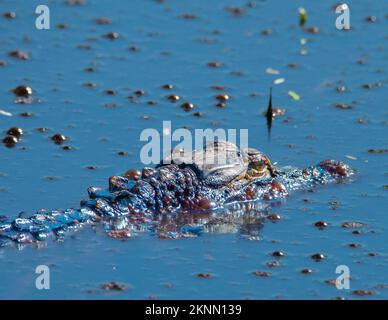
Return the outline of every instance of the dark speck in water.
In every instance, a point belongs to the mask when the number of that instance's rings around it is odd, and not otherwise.
[[[342,227],[350,229],[353,228],[359,228],[364,227],[367,225],[364,223],[355,221],[351,221],[349,222],[344,222],[342,225]]]
[[[306,274],[310,274],[314,271],[313,270],[309,268],[305,268],[301,270],[301,273]]]
[[[348,104],[342,103],[336,103],[335,106],[336,108],[344,110],[351,109],[352,109],[352,106]]]
[[[32,95],[33,91],[31,87],[22,85],[13,89],[13,93],[18,96],[27,96]]]
[[[375,16],[369,16],[365,18],[366,21],[372,23],[376,22],[377,21],[377,17]]]
[[[356,290],[352,291],[353,296],[354,295],[361,296],[371,296],[376,294],[372,291],[368,290]]]
[[[98,167],[94,165],[91,165],[84,167],[89,170],[96,170],[97,168]]]
[[[271,35],[273,34],[273,30],[269,28],[267,29],[265,29],[261,31],[261,34],[267,36]]]
[[[18,127],[13,127],[11,128],[6,132],[8,135],[18,137],[18,138],[24,134],[23,129]]]
[[[17,137],[13,136],[8,136],[4,138],[2,139],[4,140],[2,140],[6,147],[11,148],[15,146],[19,141],[19,139]]]
[[[280,267],[282,264],[278,261],[271,261],[266,263],[267,267],[271,268],[276,267]]]
[[[3,13],[3,16],[6,18],[11,19],[15,19],[16,17],[16,13],[12,11],[7,12]]]
[[[170,94],[172,95],[167,96],[167,99],[171,101],[171,102],[175,102],[179,100],[180,100],[180,96],[174,94]]]
[[[217,61],[210,61],[212,62],[208,62],[207,65],[208,67],[213,68],[219,68],[223,66],[224,65],[223,62]]]
[[[95,19],[96,24],[101,25],[107,25],[112,24],[112,19],[105,17],[100,17]]]
[[[109,32],[105,34],[104,33],[103,37],[110,40],[115,40],[119,38],[120,36],[121,35],[117,32]]]
[[[195,108],[194,104],[187,102],[186,102],[182,104],[181,107],[184,111],[190,111]]]
[[[29,118],[33,116],[33,114],[29,112],[23,112],[18,115],[25,118]]]
[[[67,137],[62,134],[56,134],[52,136],[51,139],[51,140],[55,142],[54,143],[58,144],[62,144],[63,142],[67,140]]]
[[[271,273],[270,272],[260,271],[255,271],[251,273],[254,274],[252,275],[259,277],[270,277],[271,275]]]
[[[361,244],[355,243],[350,243],[349,242],[348,247],[353,248],[360,248],[361,246]]]
[[[16,51],[11,51],[8,53],[10,57],[11,57],[21,60],[28,60],[30,58],[28,53],[24,51],[18,50],[14,50]]]
[[[208,279],[212,277],[213,276],[209,273],[200,273],[196,274],[196,277],[202,279]]]
[[[324,255],[320,253],[316,253],[316,254],[311,255],[311,258],[316,261],[321,261],[326,258],[325,257]]]
[[[226,101],[230,99],[229,95],[225,94],[220,94],[216,96],[216,99],[220,101]]]
[[[328,223],[324,221],[319,221],[315,223],[314,222],[314,226],[318,228],[319,229],[323,229],[327,227],[328,225]]]
[[[340,86],[336,88],[336,91],[339,93],[344,93],[346,91],[346,87],[344,86]]]
[[[270,254],[274,257],[277,257],[282,258],[280,257],[284,257],[287,255],[283,252],[281,251],[275,251]]]
[[[175,87],[171,84],[165,84],[160,87],[167,90],[170,90],[174,88]]]
[[[388,149],[368,149],[368,153],[375,154],[379,154],[388,153]]]
[[[270,213],[267,217],[268,220],[275,222],[281,219],[280,215],[273,213],[271,215]]]
[[[112,291],[124,291],[128,289],[128,286],[125,284],[120,283],[112,281],[112,282],[105,283],[101,285],[101,287],[103,290]]]

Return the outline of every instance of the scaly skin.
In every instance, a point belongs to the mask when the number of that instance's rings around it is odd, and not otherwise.
[[[297,190],[306,190],[320,184],[340,182],[353,174],[353,170],[343,163],[327,159],[316,166],[311,166],[303,170],[292,168],[277,169],[277,177],[254,180],[240,179],[218,188],[212,188],[205,185],[189,167],[181,168],[176,165],[167,165],[155,169],[149,168],[143,169],[141,178],[136,181],[119,176],[114,176],[109,179],[109,189],[105,191],[94,187],[88,189],[89,199],[81,202],[80,208],[61,211],[39,211],[31,215],[22,214],[19,218],[11,219],[0,215],[0,247],[7,244],[16,243],[20,245],[31,243],[42,244],[51,236],[58,240],[62,240],[66,231],[77,229],[86,224],[101,225],[112,238],[127,238],[140,231],[151,231],[162,238],[174,238],[195,236],[203,232],[233,232],[238,229],[249,236],[256,233],[245,229],[255,226],[255,230],[261,226],[262,219],[272,201],[286,197],[291,192]]]

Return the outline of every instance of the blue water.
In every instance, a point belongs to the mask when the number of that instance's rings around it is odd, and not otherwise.
[[[108,177],[131,168],[142,168],[138,153],[144,144],[138,137],[144,128],[162,129],[162,120],[171,120],[174,128],[248,128],[250,145],[263,151],[280,165],[306,166],[330,158],[346,161],[358,171],[356,178],[352,184],[328,186],[311,193],[296,193],[281,206],[272,209],[283,218],[276,223],[265,222],[260,241],[249,241],[232,234],[206,234],[197,238],[180,240],[161,240],[144,233],[127,241],[116,241],[85,227],[61,243],[49,243],[48,248],[0,249],[0,299],[104,298],[125,299],[161,298],[290,299],[329,299],[341,296],[350,299],[387,299],[388,267],[387,202],[388,154],[371,154],[367,149],[388,149],[388,79],[387,75],[388,3],[384,0],[349,1],[352,30],[347,32],[335,29],[334,1],[257,1],[255,8],[247,7],[247,1],[189,1],[167,0],[162,3],[150,0],[112,1],[88,0],[84,6],[69,6],[63,1],[50,1],[51,29],[44,31],[35,30],[34,9],[41,1],[3,0],[0,4],[0,13],[15,11],[16,19],[0,18],[0,60],[9,63],[0,67],[0,109],[12,113],[11,117],[0,115],[0,132],[17,125],[26,131],[22,141],[12,150],[0,144],[0,214],[15,216],[22,211],[75,207],[86,194],[86,188],[91,185],[106,186]],[[275,119],[269,140],[265,119],[268,89],[272,84],[275,106],[287,109],[286,115]],[[336,278],[335,269],[338,265],[348,265],[352,279],[349,290],[339,290],[324,281]],[[21,84],[31,85],[39,104],[15,104],[12,89]],[[43,263],[51,268],[51,290],[35,289],[35,267]],[[305,32],[298,27],[298,9],[302,5],[308,12],[307,27],[316,26],[321,30],[317,35]],[[224,109],[217,108],[213,85],[223,85],[231,98]],[[109,280],[128,284],[129,289],[122,292],[101,291],[98,287]],[[75,147],[73,151],[64,151],[48,138],[58,132],[71,138],[65,144]],[[367,224],[359,236],[340,226],[347,221],[359,221]],[[279,249],[287,254],[280,267],[268,268],[265,263],[275,260],[269,253]],[[8,52],[17,49],[29,52],[30,60],[22,61],[8,56]],[[196,104],[196,110],[188,114],[179,108],[182,100]],[[140,88],[147,93],[132,103],[126,98]],[[97,25],[93,19],[104,16],[112,18],[112,25]],[[237,18],[224,8],[238,6],[246,11]],[[319,230],[312,225],[321,219],[330,223],[326,230]],[[101,36],[111,31],[120,32],[120,38],[112,41]],[[266,279],[252,275],[252,271],[269,271],[272,275]],[[318,252],[328,257],[320,262],[314,262],[309,256]],[[352,290],[371,290],[374,296],[356,296]],[[173,93],[182,97],[180,102],[172,103],[164,97]],[[337,103],[348,103],[353,109],[343,110],[333,107]],[[221,61],[224,65],[219,68],[208,68],[209,61]],[[287,93],[292,89],[302,98],[296,102]],[[280,70],[279,76],[265,73],[267,67]],[[197,273],[211,273],[209,280],[196,278]],[[167,82],[176,86],[172,91],[159,87]],[[272,80],[284,77],[285,83],[273,86]],[[375,24],[365,21],[366,16],[377,16]],[[105,94],[105,89],[117,90],[116,97]],[[195,15],[197,19],[185,19],[180,16],[185,13]],[[313,274],[301,274],[300,269],[313,268]],[[19,117],[20,112],[31,112],[31,118]],[[362,84],[377,84],[374,89],[364,89]],[[336,88],[344,85],[348,90],[338,94]],[[203,118],[193,117],[195,111],[204,112]],[[117,156],[118,151],[128,151],[128,157]],[[83,83],[96,83],[96,88],[86,88]],[[48,127],[46,134],[35,131],[40,127]],[[91,50],[79,49],[78,45],[91,45]],[[261,31],[270,28],[274,32],[264,36]],[[361,244],[359,248],[348,248],[349,243]],[[138,53],[127,49],[132,46],[139,47]],[[96,72],[84,72],[90,66],[95,67]],[[56,28],[60,23],[68,25],[67,29]],[[360,118],[368,119],[366,124],[357,123]],[[149,106],[147,101],[156,101],[159,105]],[[300,55],[300,49],[307,49],[307,55]],[[115,103],[115,109],[104,106]],[[86,170],[92,164],[97,170]],[[293,62],[298,68],[288,67]],[[333,201],[340,203],[333,208]]]

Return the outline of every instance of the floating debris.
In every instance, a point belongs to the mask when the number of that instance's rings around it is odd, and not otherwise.
[[[310,274],[314,271],[313,270],[309,268],[305,268],[301,270],[301,273],[306,274]]]
[[[304,29],[305,31],[312,34],[316,34],[320,32],[320,29],[318,27],[314,26],[315,27],[311,27]]]
[[[85,0],[66,0],[66,4],[72,6],[79,6],[84,5],[88,2]]]
[[[108,291],[124,291],[128,289],[128,287],[127,285],[112,281],[112,282],[105,283],[101,285],[101,288]]]
[[[115,40],[119,38],[120,36],[121,35],[117,32],[109,32],[105,34],[104,33],[103,37],[110,40]]]
[[[225,108],[226,107],[226,103],[220,102],[216,104],[216,107],[221,108]]]
[[[51,140],[55,142],[54,143],[58,144],[62,144],[63,142],[67,140],[67,137],[62,134],[56,134],[52,136],[51,139]]]
[[[115,90],[111,89],[108,89],[104,90],[104,93],[108,95],[117,95],[117,92]]]
[[[313,224],[315,225],[313,226],[317,227],[317,228],[322,230],[328,226],[328,223],[324,221],[319,221]]]
[[[63,23],[60,23],[56,25],[56,28],[61,30],[68,29],[69,27],[68,25]]]
[[[355,243],[349,243],[347,246],[351,248],[360,248],[361,246],[361,244]]]
[[[296,92],[292,91],[288,91],[288,94],[293,100],[298,101],[300,100],[300,97]]]
[[[254,274],[252,275],[259,277],[270,277],[271,275],[271,273],[270,272],[260,271],[255,271],[251,273]]]
[[[172,95],[167,96],[167,99],[171,101],[171,102],[175,102],[179,100],[180,100],[180,96],[174,94],[170,94]]]
[[[213,62],[208,62],[207,65],[208,67],[213,68],[219,68],[223,66],[224,65],[223,62],[217,61],[211,61]]]
[[[225,9],[233,15],[233,16],[238,17],[239,17],[245,14],[245,10],[243,8],[235,7],[228,7]]]
[[[266,68],[265,72],[269,74],[278,75],[280,74],[280,71],[272,68],[271,67],[267,67],[269,68]]]
[[[96,24],[101,25],[107,25],[112,24],[112,19],[105,17],[100,17],[95,19]]]
[[[228,101],[230,98],[230,96],[226,94],[220,94],[216,96],[216,99],[220,101]]]
[[[19,116],[27,118],[29,118],[33,116],[33,114],[29,112],[23,112],[19,114]]]
[[[212,89],[217,91],[221,91],[225,90],[225,86],[219,85],[212,85],[211,87]]]
[[[122,156],[128,156],[128,152],[124,151],[119,151],[118,153],[117,151],[117,155]]]
[[[20,85],[12,90],[15,95],[18,96],[24,97],[32,95],[33,91],[31,87],[23,85]]]
[[[14,136],[18,138],[24,134],[23,129],[21,128],[15,127],[13,127],[6,131],[7,135]]]
[[[277,85],[280,84],[284,83],[285,81],[285,79],[283,78],[277,78],[279,79],[275,79],[273,82],[273,84]]]
[[[367,124],[369,122],[368,119],[364,118],[358,118],[356,122],[359,124]]]
[[[336,88],[336,92],[340,93],[344,93],[346,91],[346,87],[344,86],[340,86]]]
[[[275,222],[281,219],[281,216],[277,214],[273,213],[271,215],[270,213],[267,217],[268,220]]]
[[[16,17],[16,13],[12,11],[7,12],[3,13],[3,16],[6,18],[11,19],[15,19]]]
[[[325,255],[324,255],[320,253],[316,253],[316,254],[311,255],[311,258],[316,261],[319,262],[317,261],[321,261],[325,259],[326,258]]]
[[[265,29],[261,31],[261,34],[267,36],[271,35],[273,34],[273,30],[269,28],[267,29]]]
[[[350,155],[346,155],[345,157],[351,160],[358,160],[358,158],[354,156]]]
[[[160,87],[167,90],[170,90],[174,88],[175,87],[171,84],[165,84]]]
[[[352,222],[344,222],[342,225],[342,227],[347,228],[359,228],[367,226],[367,224],[360,222],[354,221],[350,221]]]
[[[0,109],[0,115],[6,116],[10,117],[14,115],[10,112]]]
[[[16,51],[12,51],[8,53],[9,56],[20,60],[28,60],[30,58],[28,53],[24,51],[18,50],[14,50]]]
[[[195,116],[198,117],[203,117],[204,113],[202,112],[196,112],[192,114]]]
[[[275,251],[270,254],[274,257],[275,257],[282,258],[280,257],[285,257],[286,255],[284,252],[280,251]]]
[[[365,22],[366,21],[370,23],[375,23],[377,21],[377,17],[372,15],[373,16],[369,16],[365,18]]]
[[[356,290],[352,291],[353,296],[354,295],[363,296],[371,296],[376,294],[372,291],[368,290]]]
[[[139,52],[140,50],[140,48],[136,46],[130,46],[128,49],[129,51],[134,52]]]
[[[184,13],[179,16],[179,17],[186,20],[193,20],[197,19],[197,16],[193,14],[188,13]]]
[[[299,14],[299,24],[302,28],[304,26],[307,20],[307,11],[302,7],[301,6],[298,10]]]
[[[266,263],[267,267],[272,268],[276,267],[280,267],[282,264],[278,261],[271,261]]]
[[[17,137],[13,136],[9,136],[5,137],[2,141],[5,145],[6,147],[11,148],[15,147],[15,146],[19,141],[19,139]]]
[[[134,93],[136,96],[141,97],[139,96],[144,96],[146,94],[144,90],[138,89],[139,90],[135,90]]]
[[[187,102],[186,102],[182,104],[181,107],[184,111],[188,112],[195,108],[194,104]]]
[[[388,149],[368,149],[368,153],[375,154],[381,154],[388,153]]]
[[[346,110],[352,109],[352,106],[348,104],[342,103],[337,103],[336,102],[335,107],[339,109]]]

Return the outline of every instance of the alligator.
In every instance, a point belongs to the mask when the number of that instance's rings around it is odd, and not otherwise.
[[[301,169],[290,167],[276,168],[262,152],[252,148],[240,150],[235,144],[224,141],[212,141],[200,150],[195,150],[188,155],[181,150],[173,150],[170,157],[154,167],[146,167],[137,175],[109,177],[109,186],[106,190],[96,187],[88,187],[88,200],[82,200],[79,207],[65,210],[40,210],[32,214],[21,213],[16,219],[0,215],[0,247],[15,244],[19,246],[47,243],[49,239],[62,241],[67,233],[86,225],[101,227],[110,237],[124,239],[146,231],[161,238],[178,238],[195,237],[204,232],[236,232],[250,238],[258,237],[258,232],[272,204],[283,199],[296,190],[309,190],[318,185],[345,182],[355,171],[344,163],[333,160],[325,160],[316,165]]]

